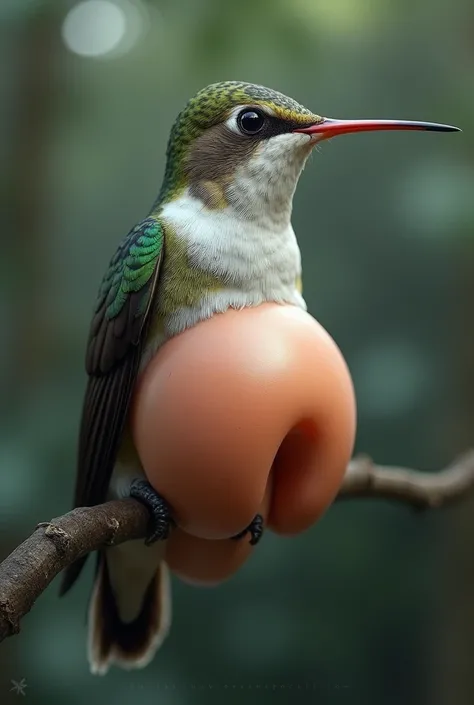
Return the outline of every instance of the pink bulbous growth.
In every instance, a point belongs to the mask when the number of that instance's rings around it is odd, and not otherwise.
[[[167,560],[172,570],[188,581],[209,584],[219,582],[235,572],[252,551],[247,539],[237,543],[228,539],[248,526],[257,512],[264,514],[267,527],[280,534],[296,534],[310,527],[318,520],[336,496],[353,449],[356,426],[356,406],[351,378],[342,354],[332,338],[314,318],[296,307],[267,304],[238,311],[230,310],[201,323],[167,342],[150,362],[139,381],[132,405],[132,431],[139,455],[150,483],[172,506],[178,527],[167,542]]]

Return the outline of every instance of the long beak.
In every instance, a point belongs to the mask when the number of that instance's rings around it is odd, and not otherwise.
[[[448,132],[462,131],[454,126],[436,123],[416,121],[394,120],[365,119],[355,120],[341,120],[328,118],[324,118],[321,122],[305,127],[299,128],[294,130],[295,133],[301,133],[313,136],[320,135],[320,140],[324,139],[328,139],[338,135],[355,132],[386,130],[418,130]]]

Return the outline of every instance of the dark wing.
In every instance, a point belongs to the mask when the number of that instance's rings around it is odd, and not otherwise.
[[[105,501],[107,492],[127,414],[149,321],[148,315],[156,286],[164,249],[164,233],[159,221],[150,217],[137,225],[121,243],[111,261],[101,286],[90,330],[86,358],[86,370],[89,376],[83,407],[79,439],[78,462],[74,506],[91,506]],[[65,593],[76,580],[85,561],[86,556],[67,568],[60,593]]]

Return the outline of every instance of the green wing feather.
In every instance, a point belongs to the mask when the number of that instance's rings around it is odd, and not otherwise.
[[[164,234],[160,221],[150,216],[133,228],[119,246],[109,265],[101,286],[90,330],[86,358],[86,369],[89,376],[84,402],[79,439],[78,462],[74,506],[92,506],[105,500],[128,410],[149,320],[148,314],[152,303],[164,250]],[[62,595],[72,586],[86,561],[84,556],[66,569],[61,589]]]

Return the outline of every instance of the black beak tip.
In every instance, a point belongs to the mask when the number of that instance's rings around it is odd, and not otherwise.
[[[435,124],[426,128],[429,131],[453,132],[462,132],[461,128],[455,126],[447,125],[437,125]]]

